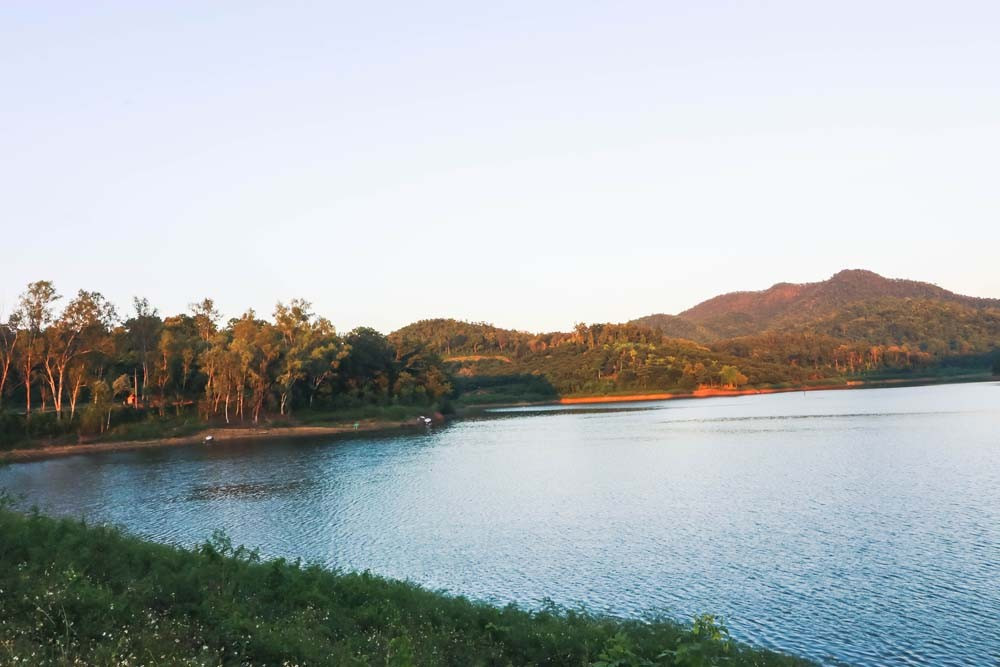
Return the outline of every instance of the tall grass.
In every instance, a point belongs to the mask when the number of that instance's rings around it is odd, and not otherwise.
[[[338,573],[283,560],[262,561],[255,552],[235,547],[221,534],[192,551],[145,542],[111,528],[0,509],[0,665],[393,665],[594,665],[624,667],[659,665],[799,665],[807,662],[735,644],[712,617],[702,617],[688,628],[669,621],[648,622],[619,620],[551,607],[538,611],[494,607],[364,573]]]

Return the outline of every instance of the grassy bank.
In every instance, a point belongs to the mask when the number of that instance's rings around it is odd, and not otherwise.
[[[113,529],[0,509],[0,665],[78,665],[557,665],[803,665],[807,662],[729,642],[724,631],[707,616],[686,627],[667,621],[648,623],[617,620],[553,609],[535,612],[489,606],[365,574],[342,574],[280,560],[261,562],[254,553],[234,548],[221,536],[193,551],[140,541]]]

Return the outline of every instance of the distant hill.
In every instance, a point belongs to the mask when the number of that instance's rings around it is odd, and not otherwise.
[[[870,271],[846,270],[822,282],[801,284],[781,283],[762,291],[729,293],[708,300],[677,315],[655,314],[622,324],[577,324],[571,332],[534,333],[505,329],[487,323],[440,319],[418,321],[391,334],[388,339],[399,349],[422,349],[439,356],[450,374],[458,401],[471,404],[547,400],[558,396],[660,391],[692,391],[699,388],[765,387],[814,384],[836,386],[857,378],[943,376],[986,372],[1000,355],[1000,300],[962,296],[925,282],[888,279]]]
[[[908,300],[953,305],[974,309],[1000,308],[1000,300],[978,298],[959,295],[932,284],[910,280],[890,279],[868,270],[843,270],[826,281],[800,284],[779,283],[765,290],[727,293],[705,301],[677,315],[651,315],[632,321],[661,329],[665,335],[677,335],[701,342],[711,342],[721,339],[799,328],[819,319],[836,320],[836,315],[848,307],[892,300]],[[898,314],[900,304],[894,304],[891,310]]]

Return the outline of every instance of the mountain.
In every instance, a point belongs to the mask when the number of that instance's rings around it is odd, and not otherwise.
[[[932,284],[910,280],[890,279],[868,270],[842,270],[825,281],[804,284],[778,283],[765,290],[732,292],[709,299],[677,315],[651,315],[632,321],[661,329],[667,335],[675,335],[702,342],[711,342],[721,339],[799,328],[817,320],[834,318],[848,307],[860,304],[890,304],[897,300],[952,305],[975,310],[1000,308],[1000,300],[979,298],[959,295]],[[899,311],[899,304],[892,304],[890,311]]]
[[[779,283],[766,290],[728,293],[705,301],[677,315],[655,314],[622,324],[578,324],[569,332],[532,333],[499,328],[490,324],[441,319],[418,321],[391,334],[388,339],[400,349],[421,349],[440,357],[452,380],[458,401],[472,404],[542,400],[563,396],[632,392],[693,391],[700,388],[761,387],[815,385],[835,386],[870,378],[906,378],[986,373],[1000,351],[1000,300],[967,297],[924,282],[889,279],[869,271],[847,269],[822,282],[801,284]]]

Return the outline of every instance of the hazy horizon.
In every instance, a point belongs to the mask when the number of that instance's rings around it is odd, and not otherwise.
[[[842,3],[828,8],[783,1],[764,8],[722,5],[521,3],[482,8],[456,3],[266,7],[234,2],[180,7],[108,3],[89,8],[66,2],[12,3],[0,7],[0,77],[9,101],[0,108],[0,220],[0,313],[8,313],[28,281],[51,279],[64,296],[83,288],[102,292],[125,313],[134,294],[146,297],[164,314],[185,311],[189,303],[210,295],[228,318],[250,307],[269,316],[276,301],[303,297],[342,331],[365,324],[387,332],[420,318],[451,317],[530,331],[568,330],[576,322],[624,321],[656,312],[676,313],[723,292],[765,289],[778,282],[817,282],[845,268],[866,268],[888,277],[926,281],[967,296],[1000,297],[997,165],[1000,151],[1000,44],[994,37],[1000,6],[985,2],[935,3]]]

